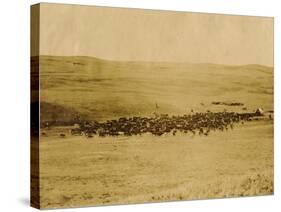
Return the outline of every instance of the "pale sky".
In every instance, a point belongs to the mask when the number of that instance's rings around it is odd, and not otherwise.
[[[111,60],[134,61],[153,61],[199,63],[212,63],[242,65],[243,64],[259,64],[273,66],[273,18],[208,14],[196,13],[163,11],[84,6],[42,3],[40,11],[40,55],[47,55],[70,56],[91,56]]]

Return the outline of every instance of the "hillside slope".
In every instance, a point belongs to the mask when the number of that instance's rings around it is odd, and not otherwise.
[[[147,62],[123,62],[109,61],[88,57],[74,57],[40,56],[40,74],[41,78],[40,85],[40,95],[41,101],[67,108],[85,115],[90,119],[103,120],[128,116],[138,115],[149,116],[154,112],[176,114],[189,113],[192,109],[195,111],[204,111],[208,110],[217,111],[221,111],[224,109],[236,111],[241,111],[243,107],[230,107],[223,105],[213,105],[212,101],[235,102],[240,102],[251,111],[258,107],[262,107],[266,110],[273,110],[273,68],[257,65],[231,66],[212,64],[195,64],[173,63]],[[55,115],[56,119],[63,119],[60,108],[59,114]],[[44,116],[44,112],[40,117]]]

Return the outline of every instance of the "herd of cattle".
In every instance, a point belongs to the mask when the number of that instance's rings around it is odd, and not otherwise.
[[[151,133],[152,135],[159,136],[170,133],[175,136],[178,132],[204,135],[208,135],[212,131],[220,130],[222,131],[232,129],[234,124],[239,122],[244,123],[244,121],[250,121],[254,119],[258,119],[258,117],[263,115],[258,110],[253,113],[218,112],[197,113],[180,116],[170,116],[166,114],[158,115],[154,117],[133,117],[127,118],[123,117],[116,120],[109,120],[105,122],[97,122],[97,121],[81,123],[71,130],[71,135],[84,135],[88,137],[92,137],[95,135],[102,136],[118,136],[123,135],[127,136],[144,134],[147,133]]]

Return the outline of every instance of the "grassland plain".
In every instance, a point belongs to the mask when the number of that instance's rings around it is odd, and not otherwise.
[[[262,120],[236,124],[233,130],[212,132],[207,136],[185,134],[154,136],[147,134],[137,136],[99,137],[71,136],[69,126],[54,126],[40,131],[45,133],[40,138],[40,199],[42,208],[67,207],[124,203],[154,202],[158,201],[228,197],[272,194],[274,190],[273,169],[273,119],[266,118]],[[139,116],[152,116],[153,112],[173,114],[190,114],[191,110],[199,112],[228,110],[238,112],[252,111],[261,106],[266,112],[273,111],[273,68],[258,65],[232,66],[209,64],[160,63],[138,62],[118,62],[86,57],[62,57],[40,56],[40,82],[41,122],[56,120],[68,121],[79,115],[90,120],[103,121],[122,117]],[[242,102],[243,106],[216,105],[211,102]],[[61,138],[59,133],[64,133],[65,137]]]

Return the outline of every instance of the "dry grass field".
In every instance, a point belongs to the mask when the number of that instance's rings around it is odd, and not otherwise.
[[[183,134],[155,136],[148,134],[129,136],[111,136],[87,138],[86,136],[74,136],[70,134],[70,126],[52,126],[48,128],[41,128],[40,145],[40,198],[42,208],[68,207],[109,204],[151,202],[229,197],[273,194],[273,119],[268,117],[273,111],[273,68],[258,65],[232,66],[209,64],[187,64],[135,62],[117,62],[85,57],[62,57],[40,56],[40,80],[41,122],[50,122],[56,120],[66,121],[73,120],[78,114],[85,119],[101,121],[133,116],[152,116],[153,112],[172,114],[189,114],[193,112],[219,111],[252,112],[260,106],[266,112],[264,118],[248,122],[235,124],[233,130],[212,132],[207,136],[192,135],[191,133]],[[229,106],[233,102],[243,103],[243,105]],[[213,102],[225,102],[228,104],[213,104]]]
[[[60,129],[56,129],[47,137],[42,137],[40,143],[40,170],[41,195],[42,207],[68,207],[80,205],[130,203],[167,200],[199,199],[273,194],[273,153],[272,122],[268,121],[247,123],[243,126],[238,126],[231,132],[216,132],[208,136],[194,136],[188,135],[168,136],[154,136],[148,135],[129,137],[116,137],[94,138],[78,137],[67,134],[66,138],[60,138],[55,131]]]

